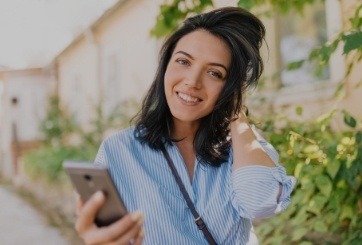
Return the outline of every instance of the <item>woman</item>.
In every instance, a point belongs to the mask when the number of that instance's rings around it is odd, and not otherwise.
[[[203,244],[208,244],[205,234],[196,226],[194,218],[170,169],[162,150],[166,149],[193,205],[205,223],[209,232],[217,244],[257,244],[253,231],[251,219],[268,217],[286,208],[290,201],[290,194],[294,184],[294,178],[286,176],[284,168],[278,164],[278,156],[274,149],[253,130],[242,110],[243,96],[247,88],[257,83],[263,69],[262,62],[259,51],[266,31],[261,21],[248,12],[239,8],[228,7],[219,9],[187,19],[182,26],[167,39],[161,51],[159,67],[152,85],[145,99],[135,125],[103,141],[95,163],[107,166],[130,214],[107,227],[99,228],[94,224],[94,216],[106,199],[101,192],[97,193],[88,201],[79,207],[79,215],[76,226],[77,231],[87,244]]]

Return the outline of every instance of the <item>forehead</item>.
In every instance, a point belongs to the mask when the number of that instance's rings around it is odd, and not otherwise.
[[[205,30],[196,30],[182,37],[178,42],[175,47],[174,52],[175,53],[179,51],[183,51],[188,53],[195,58],[198,58],[205,61],[221,63],[227,67],[229,67],[231,60],[231,52],[228,46],[225,41],[218,37]]]

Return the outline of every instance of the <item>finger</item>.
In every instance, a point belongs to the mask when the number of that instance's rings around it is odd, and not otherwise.
[[[76,223],[76,231],[81,234],[82,233],[88,228],[94,224],[94,220],[97,212],[101,208],[105,201],[105,197],[103,193],[100,191],[98,191],[94,194],[93,194],[91,198],[86,202],[85,203],[80,211],[80,213]]]
[[[143,221],[143,217],[141,212],[137,211],[136,212],[129,214],[125,216],[121,219],[108,226],[103,227],[98,229],[95,229],[91,232],[85,233],[83,239],[88,243],[104,243],[116,240],[123,236],[135,228],[139,230],[142,225]],[[128,239],[129,241],[132,237]]]
[[[136,241],[135,239],[134,245],[141,245],[143,241],[144,235],[144,229],[143,226],[140,230],[140,231],[137,236]]]
[[[143,216],[141,212],[137,211],[132,213],[125,216],[120,220],[109,226],[109,229],[107,229],[107,236],[112,237],[110,238],[115,239],[121,236],[123,236],[131,230],[135,228],[137,228],[137,230],[139,230],[143,223]]]
[[[137,238],[139,233],[141,232],[142,228],[143,227],[138,224],[134,226],[124,234],[120,237],[117,239],[116,244],[123,244],[127,245],[130,244],[134,244]]]

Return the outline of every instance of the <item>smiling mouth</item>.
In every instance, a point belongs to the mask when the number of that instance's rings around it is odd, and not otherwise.
[[[181,92],[177,92],[178,97],[183,101],[190,104],[194,104],[202,101],[202,100],[196,97],[191,96],[187,94]]]

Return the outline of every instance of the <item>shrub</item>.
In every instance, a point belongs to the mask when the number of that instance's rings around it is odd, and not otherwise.
[[[48,182],[55,182],[59,180],[59,178],[63,172],[62,165],[63,161],[69,159],[83,161],[93,161],[97,151],[97,147],[65,147],[67,146],[53,147],[49,145],[34,151],[28,153],[23,157],[24,165],[24,169],[27,174],[31,179],[36,180],[40,178],[45,180]]]
[[[94,109],[95,119],[89,123],[90,127],[87,131],[79,126],[71,115],[67,112],[67,108],[61,107],[58,98],[55,96],[49,98],[47,113],[44,120],[40,125],[40,129],[44,136],[44,143],[42,147],[36,150],[26,153],[23,157],[25,172],[33,179],[41,178],[51,182],[57,181],[63,172],[62,163],[66,160],[93,161],[96,155],[98,148],[106,134],[107,131],[118,130],[126,126],[131,114],[133,114],[138,105],[133,101],[127,101],[116,106],[108,115],[104,115],[102,104],[97,105]]]
[[[261,222],[256,228],[262,244],[361,244],[362,240],[362,133],[361,124],[346,111],[342,111],[347,129],[341,132],[334,131],[330,126],[330,121],[338,111],[333,111],[313,123],[297,123],[287,122],[285,127],[275,130],[273,121],[269,121],[264,130],[268,132],[271,143],[276,147],[280,154],[280,160],[286,168],[288,173],[293,175],[299,180],[292,196],[291,204],[285,212],[268,220]]]

